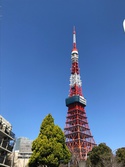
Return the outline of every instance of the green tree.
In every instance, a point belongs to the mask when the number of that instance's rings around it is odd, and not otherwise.
[[[125,167],[125,148],[119,148],[118,150],[117,148],[116,155],[116,160],[119,165],[120,163],[122,167]]]
[[[60,164],[61,163],[65,164],[66,162],[67,164],[71,157],[71,155],[65,143],[65,138],[64,134],[59,126],[56,125],[55,126],[53,117],[50,114],[46,116],[42,123],[40,128],[40,132],[37,138],[33,141],[32,148],[33,153],[29,161],[29,167],[37,167],[41,165],[47,165],[47,167],[58,167]]]
[[[112,151],[105,143],[101,143],[97,146],[93,147],[92,151],[88,153],[88,156],[86,164],[87,164],[87,167],[111,167],[112,165],[112,158],[113,156]]]

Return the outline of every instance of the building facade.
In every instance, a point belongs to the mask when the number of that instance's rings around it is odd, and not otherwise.
[[[0,167],[10,167],[12,162],[12,152],[14,147],[15,139],[15,135],[12,131],[12,126],[5,118],[0,115]]]
[[[12,166],[17,167],[27,167],[28,165],[29,159],[32,154],[32,149],[31,151],[32,147],[32,140],[29,139],[25,137],[21,137],[17,139],[16,142],[13,155],[14,159],[13,163],[14,165]]]

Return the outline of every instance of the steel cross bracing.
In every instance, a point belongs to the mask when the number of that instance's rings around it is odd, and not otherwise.
[[[68,110],[66,120],[66,124],[64,130],[65,135],[66,139],[66,144],[69,148],[73,155],[74,156],[78,159],[76,160],[86,160],[87,156],[87,153],[92,150],[92,148],[96,145],[93,137],[90,131],[90,130],[87,119],[85,108],[86,104],[86,100],[82,94],[82,82],[80,76],[80,70],[78,64],[78,60],[79,56],[78,55],[78,51],[76,47],[76,33],[74,28],[73,35],[73,48],[71,54],[71,58],[72,64],[71,68],[70,85],[70,91],[69,96],[66,100],[66,105],[68,108]]]
[[[78,158],[79,159],[86,159],[86,156],[89,151],[91,151],[92,148],[95,144],[93,137],[91,134],[88,123],[85,110],[83,106],[84,105],[82,105],[78,103],[73,103],[75,104],[71,104],[68,108],[68,111],[67,116],[65,130],[66,143],[72,153],[76,155]]]

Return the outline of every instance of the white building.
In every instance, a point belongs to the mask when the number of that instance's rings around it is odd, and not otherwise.
[[[11,156],[14,145],[15,139],[15,135],[12,131],[12,125],[4,118],[0,115],[0,167],[10,167],[11,165]]]
[[[14,158],[13,165],[15,167],[27,167],[28,165],[29,159],[32,154],[32,149],[31,151],[32,145],[32,140],[28,140],[30,139],[23,137],[19,137],[21,138],[18,138],[16,142],[14,151],[13,156],[14,157],[13,160]]]

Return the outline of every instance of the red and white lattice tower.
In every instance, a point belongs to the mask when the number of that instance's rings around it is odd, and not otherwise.
[[[90,130],[87,119],[86,114],[85,108],[86,104],[86,100],[83,95],[82,92],[82,82],[80,78],[80,71],[78,63],[78,57],[79,59],[78,51],[76,47],[76,34],[75,29],[74,27],[73,34],[73,48],[71,54],[71,59],[72,63],[70,81],[70,91],[69,96],[66,100],[66,105],[68,108],[68,110],[66,120],[66,124],[64,130],[65,135],[66,139],[66,144],[74,156],[76,156],[78,160],[86,160],[87,156],[87,153],[92,150],[92,148],[96,145],[93,137],[90,131]]]

